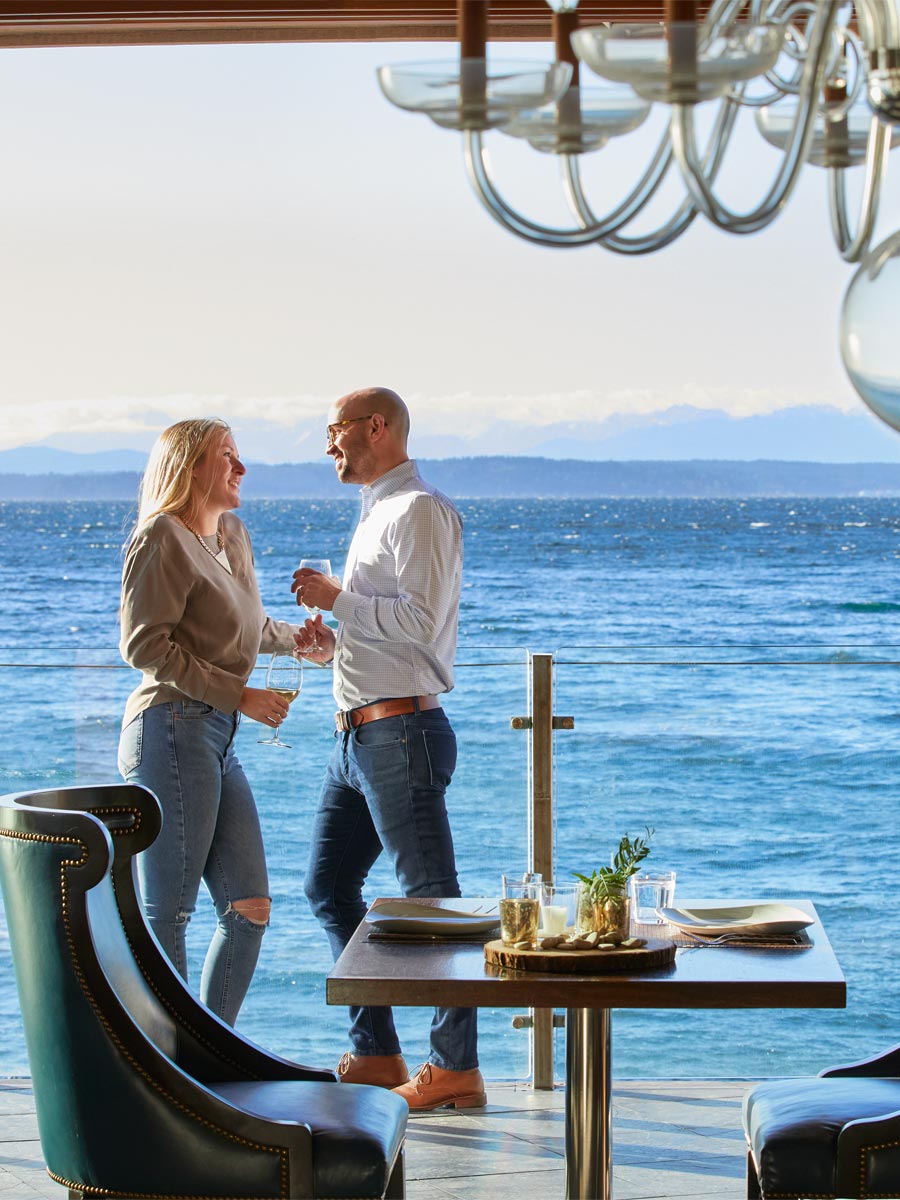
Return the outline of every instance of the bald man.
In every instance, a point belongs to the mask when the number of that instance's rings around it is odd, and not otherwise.
[[[456,738],[438,698],[452,688],[462,563],[462,522],[452,502],[424,481],[406,452],[410,415],[397,393],[381,387],[355,391],[334,403],[328,415],[327,448],[341,482],[362,485],[362,509],[340,587],[324,575],[303,568],[295,573],[293,587],[299,603],[333,613],[339,623],[336,633],[316,615],[296,635],[298,653],[320,663],[333,662],[337,729],[313,830],[305,888],[312,910],[326,931],[336,959],[367,912],[361,891],[369,870],[384,850],[390,857],[404,896],[457,897],[460,893],[444,796],[456,763]],[[429,1059],[410,1076],[402,1056],[390,1007],[351,1008],[350,1049],[337,1065],[340,1080],[392,1088],[417,1110],[485,1105],[484,1083],[477,1064],[476,1009],[436,1009],[431,1028]]]

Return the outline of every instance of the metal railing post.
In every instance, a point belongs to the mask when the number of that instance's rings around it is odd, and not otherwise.
[[[553,656],[549,654],[533,654],[531,658],[531,786],[529,824],[529,870],[540,873],[545,881],[553,879]],[[553,1009],[532,1009],[533,1026],[529,1033],[533,1088],[552,1091],[554,1079],[553,1046]]]
[[[530,654],[529,715],[512,719],[512,727],[529,730],[529,770],[530,790],[528,816],[528,848],[529,870],[540,873],[545,881],[552,880],[554,871],[553,818],[553,730],[563,728],[574,729],[574,718],[553,716],[553,654]],[[529,1030],[530,1052],[533,1088],[552,1091],[554,1078],[553,1065],[553,1037],[554,1017],[552,1009],[532,1009],[526,1023]]]

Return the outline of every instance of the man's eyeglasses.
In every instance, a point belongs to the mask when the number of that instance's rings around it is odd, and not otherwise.
[[[374,414],[367,414],[367,415],[346,419],[342,421],[328,425],[326,432],[326,442],[328,447],[334,445],[336,438],[343,430],[345,426],[363,420],[370,419]]]

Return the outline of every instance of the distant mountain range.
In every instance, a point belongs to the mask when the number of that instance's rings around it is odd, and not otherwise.
[[[142,472],[148,457],[145,452],[130,450],[113,450],[94,452],[75,452],[44,445],[30,445],[0,452],[0,476],[10,474],[36,475],[51,474],[85,474],[119,472]]]
[[[419,460],[425,476],[452,497],[485,498],[819,496],[900,495],[900,463],[823,463],[773,460],[595,461],[516,456]],[[76,455],[54,460],[58,470],[35,473],[9,472],[0,453],[0,500],[135,500],[139,479],[138,470],[108,470],[109,461],[114,457],[121,468],[129,452],[118,454]],[[242,489],[245,499],[346,498],[353,492],[338,482],[331,463],[253,464]],[[73,457],[82,468],[74,469]]]
[[[493,428],[477,435],[477,445],[502,448],[503,455],[473,456],[474,437],[463,426],[441,437],[419,430],[412,446],[429,479],[453,497],[739,496],[900,494],[900,438],[862,407],[845,413],[832,407],[797,406],[766,415],[737,418],[726,413],[682,404],[649,414],[619,413],[604,419],[534,425],[498,415]],[[109,434],[90,443],[91,452],[79,452],[86,443],[73,435],[65,448],[45,443],[0,452],[0,499],[134,499],[147,454],[142,450],[109,448]],[[270,428],[255,423],[240,433],[238,440],[250,468],[244,487],[245,498],[320,498],[348,496],[323,453],[317,461],[274,464],[259,462],[279,443],[287,453],[303,454],[316,440],[308,430],[300,447],[294,430],[277,437]]]
[[[900,462],[900,437],[860,405],[848,412],[825,406],[797,406],[767,414],[737,417],[723,411],[679,405],[650,413],[618,413],[599,421],[588,419],[538,426],[501,419],[475,438],[465,432],[436,435],[416,433],[415,452],[422,458],[472,457],[485,449],[507,455],[596,461],[687,460],[726,460],[749,461],[760,459],[818,462]]]
[[[415,423],[412,449],[420,459],[474,458],[486,455],[603,462],[720,460],[855,463],[871,462],[900,463],[900,438],[860,404],[846,412],[827,405],[789,407],[767,414],[738,417],[721,410],[705,409],[686,403],[647,413],[622,411],[598,420],[588,412],[578,420],[552,420],[552,401],[548,401],[551,419],[545,423],[515,419],[515,405],[491,407],[490,425],[459,419]],[[103,432],[51,437],[41,444],[0,452],[0,473],[30,474],[141,471],[152,434],[143,449],[118,450],[114,443],[122,434]],[[282,460],[324,462],[324,433],[321,421],[306,421],[285,429],[258,422],[238,424],[237,440],[246,462],[271,462],[274,451]],[[148,415],[148,429],[165,419],[158,414]]]

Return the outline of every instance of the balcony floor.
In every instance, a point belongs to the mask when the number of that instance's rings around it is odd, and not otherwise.
[[[741,1098],[750,1085],[745,1081],[643,1081],[617,1081],[614,1090],[614,1200],[744,1200],[745,1153],[740,1114]],[[564,1193],[564,1125],[562,1092],[532,1092],[520,1084],[488,1084],[489,1107],[473,1114],[448,1111],[411,1118],[407,1152],[408,1200],[563,1200]],[[63,1200],[66,1192],[46,1176],[40,1152],[30,1080],[0,1080],[0,1200]]]

